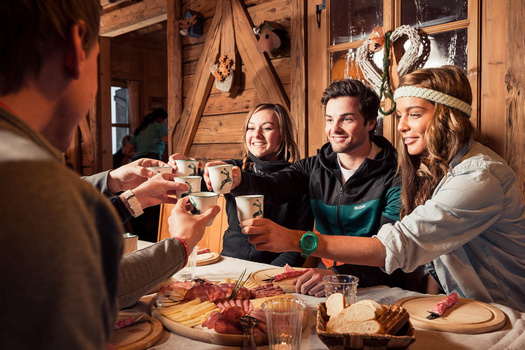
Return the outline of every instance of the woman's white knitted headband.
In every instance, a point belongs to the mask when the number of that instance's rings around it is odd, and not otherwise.
[[[472,108],[470,105],[463,101],[454,97],[435,90],[420,87],[412,86],[402,86],[395,90],[394,96],[394,100],[395,100],[401,97],[418,97],[438,103],[445,105],[449,107],[457,109],[466,114],[470,118],[472,112]]]

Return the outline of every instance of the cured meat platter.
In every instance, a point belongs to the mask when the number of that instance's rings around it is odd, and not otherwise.
[[[464,298],[460,298],[456,304],[445,311],[441,317],[433,319],[428,319],[429,311],[433,309],[435,305],[443,299],[443,296],[435,295],[437,296],[419,296],[409,297],[398,300],[395,304],[403,307],[410,313],[410,320],[414,327],[430,330],[464,334],[475,334],[484,333],[500,329],[506,324],[506,316],[502,311],[491,305],[478,301]]]

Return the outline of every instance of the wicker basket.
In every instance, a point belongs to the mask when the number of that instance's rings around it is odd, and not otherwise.
[[[415,341],[415,331],[410,321],[407,321],[395,335],[385,334],[334,333],[326,331],[326,324],[329,318],[326,313],[326,307],[325,303],[318,304],[317,323],[317,334],[321,341],[331,350],[362,349],[406,349],[409,345]]]

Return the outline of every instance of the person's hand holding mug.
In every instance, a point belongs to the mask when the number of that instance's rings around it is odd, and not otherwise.
[[[157,173],[147,168],[150,167],[164,167],[169,165],[159,160],[143,158],[124,165],[116,169],[110,171],[108,175],[107,183],[109,190],[113,193],[117,193],[128,190],[134,189],[145,182]]]
[[[206,163],[203,174],[203,178],[209,191],[213,191],[213,190],[208,167],[230,164],[222,161],[212,161],[214,162],[210,162]],[[242,174],[241,169],[237,166],[233,166],[232,171],[232,185],[231,189],[233,189],[240,185],[240,184],[242,180]]]
[[[180,199],[172,210],[170,217],[168,218],[169,232],[172,237],[178,237],[184,240],[188,246],[188,252],[191,252],[204,235],[206,224],[216,216],[220,211],[220,206],[213,206],[201,214],[193,215],[188,212],[193,208],[188,196]]]

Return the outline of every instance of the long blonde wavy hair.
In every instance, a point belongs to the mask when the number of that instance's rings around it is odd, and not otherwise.
[[[425,133],[425,137],[427,145],[427,151],[420,155],[410,155],[401,138],[399,148],[399,166],[402,176],[402,206],[400,214],[401,218],[409,214],[418,206],[424,204],[427,199],[431,198],[433,192],[440,181],[447,173],[451,162],[465,144],[470,143],[474,136],[474,128],[467,115],[456,109],[437,103],[433,103],[435,107],[432,119],[428,123]],[[463,70],[455,66],[443,66],[439,68],[428,68],[412,72],[401,77],[399,86],[418,86],[438,91],[457,98],[469,104],[472,104],[472,93],[469,81]]]
[[[283,157],[286,160],[294,164],[299,158],[299,151],[294,136],[295,134],[293,121],[284,107],[280,104],[262,103],[252,108],[249,112],[244,122],[243,127],[242,143],[244,152],[243,159],[242,169],[246,171],[249,167],[249,150],[246,143],[246,134],[249,122],[252,116],[259,111],[267,109],[273,111],[277,118],[279,123],[279,128],[281,137],[281,141],[276,153]]]

